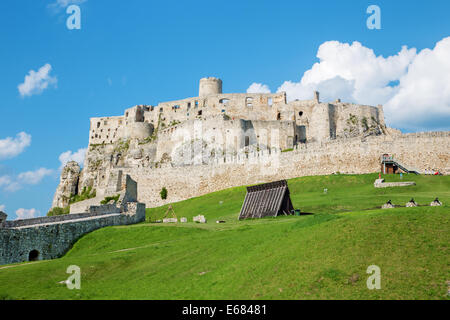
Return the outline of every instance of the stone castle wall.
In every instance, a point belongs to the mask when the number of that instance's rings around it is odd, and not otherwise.
[[[85,234],[106,226],[124,225],[137,223],[145,220],[145,204],[138,203],[134,214],[109,213],[93,214],[65,215],[65,217],[58,217],[38,218],[39,222],[35,220],[27,222],[26,220],[9,222],[7,228],[0,228],[0,265],[26,261],[28,261],[31,251],[37,251],[37,260],[42,260],[58,258],[68,251],[71,247],[79,238]]]
[[[450,132],[429,132],[398,135],[394,136],[371,136],[361,139],[361,137],[318,143],[300,144],[298,148],[290,152],[281,152],[277,150],[272,150],[270,156],[267,151],[217,158],[211,165],[193,165],[185,167],[178,167],[167,164],[161,168],[119,168],[129,175],[139,183],[138,201],[146,203],[148,208],[182,200],[231,187],[313,175],[323,175],[335,173],[359,174],[376,172],[380,171],[380,156],[385,153],[393,155],[396,160],[408,167],[418,169],[422,171],[426,169],[435,169],[445,174],[450,174]],[[161,200],[158,192],[165,186],[168,190],[168,200]]]

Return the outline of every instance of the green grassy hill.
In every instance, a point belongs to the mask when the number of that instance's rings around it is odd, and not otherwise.
[[[151,223],[162,218],[168,206],[147,210],[147,221],[138,225],[103,228],[81,238],[68,253],[60,259],[0,267],[0,298],[7,299],[448,299],[450,272],[449,264],[450,224],[450,176],[404,176],[403,180],[417,182],[416,186],[398,188],[376,189],[372,185],[378,174],[365,175],[337,175],[296,178],[288,181],[294,206],[313,215],[283,217],[241,221],[237,219],[245,194],[245,187],[228,189],[173,204],[176,216],[191,218],[199,214],[205,215],[209,223],[159,224]],[[80,266],[82,273],[81,290],[70,290],[58,282],[67,279],[66,268],[73,264]],[[394,204],[404,205],[412,197],[421,205],[429,204],[436,196],[445,204],[441,207],[424,206],[413,208],[378,209],[390,198]],[[366,269],[370,264],[381,267],[381,290],[368,290]],[[387,176],[387,181],[398,181],[399,176]],[[223,224],[214,223],[217,219],[226,220]],[[324,195],[323,188],[329,189]]]

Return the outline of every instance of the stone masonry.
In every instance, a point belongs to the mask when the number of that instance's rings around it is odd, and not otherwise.
[[[230,187],[292,178],[301,176],[340,173],[365,173],[378,172],[380,165],[380,156],[385,153],[391,154],[403,164],[422,170],[433,169],[446,174],[450,174],[450,132],[436,132],[403,134],[399,131],[386,126],[382,106],[368,106],[342,102],[338,99],[333,102],[321,102],[317,91],[311,100],[287,101],[286,93],[222,93],[222,80],[215,78],[202,78],[200,83],[198,96],[154,105],[139,105],[126,109],[123,116],[91,118],[88,149],[83,167],[76,183],[76,175],[69,175],[63,172],[60,185],[55,194],[53,207],[64,205],[69,192],[81,193],[82,189],[90,187],[96,191],[97,197],[77,205],[71,212],[84,211],[91,205],[97,205],[104,197],[118,194],[125,184],[121,176],[128,174],[139,184],[138,200],[151,207],[185,199]],[[164,186],[168,189],[167,200],[162,200],[159,193]],[[71,172],[75,165],[71,164],[67,170]],[[76,185],[76,190],[68,187]]]

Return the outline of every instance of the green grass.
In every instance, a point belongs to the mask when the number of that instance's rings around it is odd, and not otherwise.
[[[446,282],[450,280],[449,229],[450,177],[440,177],[405,175],[402,180],[417,182],[416,186],[399,188],[375,189],[373,183],[377,175],[338,175],[296,178],[288,181],[294,206],[314,215],[283,217],[241,221],[236,220],[245,195],[245,187],[228,189],[173,204],[177,217],[187,217],[191,222],[194,215],[203,214],[208,218],[208,224],[157,224],[148,222],[162,218],[168,206],[147,210],[147,222],[136,225],[104,228],[83,236],[65,256],[59,259],[0,267],[0,299],[431,299],[448,299]],[[80,266],[82,273],[81,290],[70,290],[58,282],[67,279],[66,268],[73,264]],[[404,205],[412,196],[420,205],[428,204],[437,196],[445,205],[440,207],[399,208],[384,210],[378,208],[390,198],[394,204]],[[381,290],[368,290],[366,269],[371,265],[378,265],[381,269]],[[399,176],[388,176],[387,181],[398,181]],[[216,224],[219,219],[227,223]]]

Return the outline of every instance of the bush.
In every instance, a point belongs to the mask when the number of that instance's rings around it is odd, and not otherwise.
[[[70,201],[69,199],[69,204],[72,204],[77,202],[82,201],[96,197],[96,192],[95,188],[92,192],[92,188],[91,186],[87,188],[85,187],[84,187],[81,194],[79,195],[76,194],[71,196]]]
[[[163,187],[160,193],[161,199],[163,200],[167,199],[167,193],[168,193],[166,188],[164,187]]]
[[[104,205],[108,203],[112,200],[114,200],[114,203],[117,203],[118,199],[119,201],[120,194],[118,194],[114,196],[108,196],[104,198],[105,199],[100,202],[103,206]]]
[[[54,216],[68,214],[70,213],[70,206],[68,206],[64,208],[56,207],[48,211],[47,216]]]

